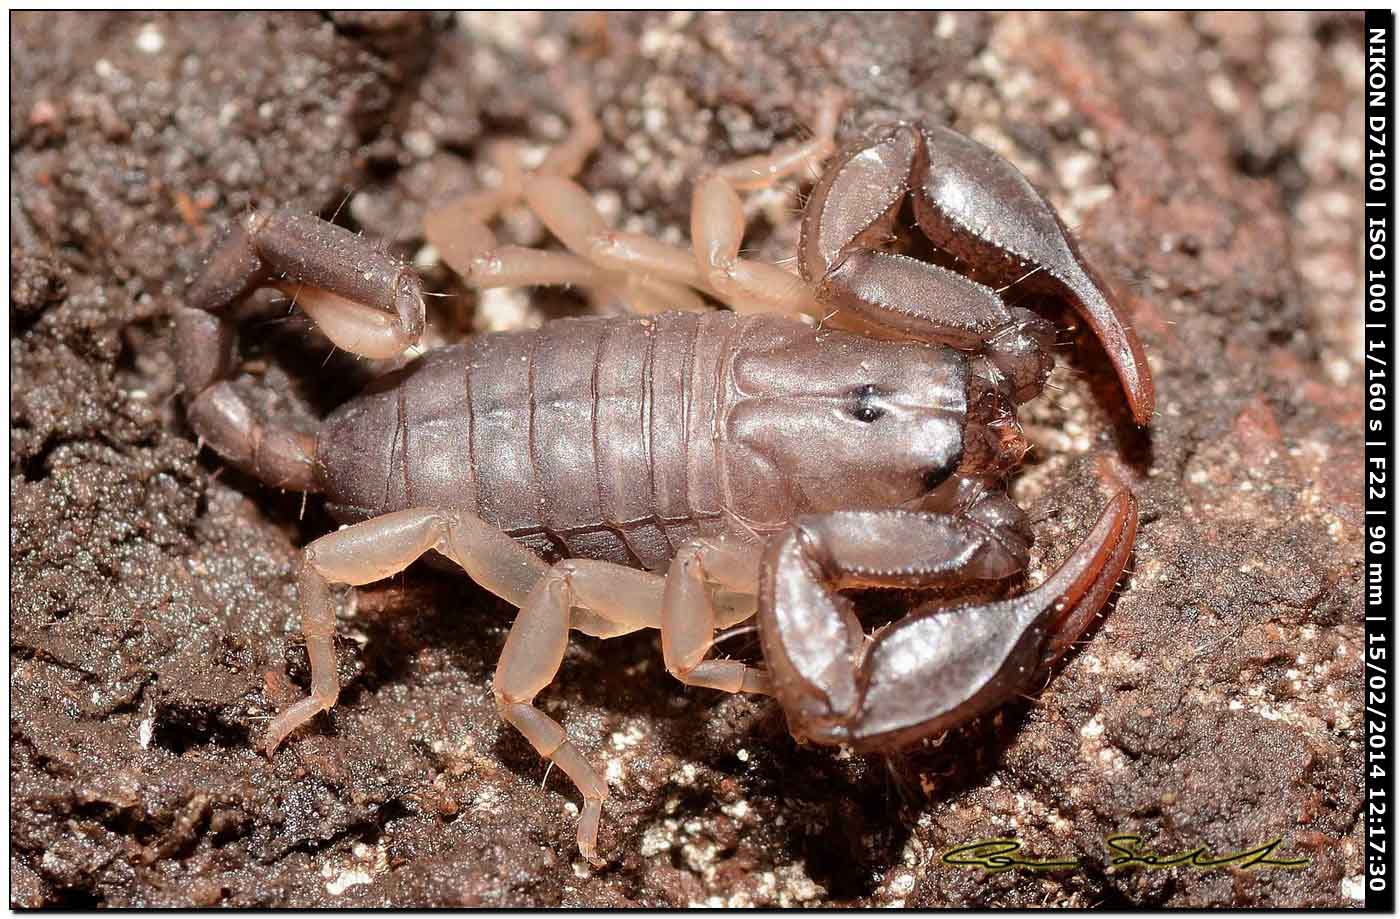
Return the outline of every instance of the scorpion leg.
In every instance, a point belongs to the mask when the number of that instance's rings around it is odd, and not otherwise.
[[[541,756],[559,766],[585,796],[577,834],[578,850],[591,861],[597,861],[596,846],[603,802],[608,794],[606,782],[567,738],[562,725],[532,705],[536,695],[553,681],[562,662],[570,626],[605,638],[660,624],[657,614],[661,606],[663,579],[658,575],[613,564],[583,560],[559,561],[534,587],[522,605],[501,653],[493,684],[497,709],[503,719],[521,732]]]
[[[693,202],[692,229],[695,242],[691,251],[656,241],[642,234],[618,232],[608,227],[589,195],[566,175],[542,172],[524,180],[523,195],[530,208],[570,250],[605,273],[598,284],[621,275],[634,279],[626,299],[641,311],[702,308],[704,303],[684,288],[701,290],[741,311],[799,311],[812,308],[811,290],[805,282],[781,268],[737,258],[745,223],[736,189],[758,188],[819,162],[830,153],[842,99],[831,93],[823,100],[814,139],[768,156],[749,158],[719,169],[697,185]],[[485,287],[489,272],[476,267],[472,281]],[[503,274],[513,263],[500,262],[490,268]],[[515,274],[510,280],[518,281],[526,275]]]
[[[585,796],[577,837],[580,853],[594,862],[602,805],[607,795],[607,784],[568,739],[561,725],[533,705],[536,695],[553,681],[562,663],[570,627],[601,637],[612,637],[642,628],[659,628],[668,669],[685,683],[729,691],[768,692],[766,674],[739,662],[702,660],[712,644],[715,626],[732,624],[730,619],[717,616],[708,588],[710,581],[735,592],[752,592],[756,586],[756,557],[710,541],[694,541],[681,549],[666,577],[610,563],[577,559],[558,562],[531,589],[508,635],[492,685],[500,717],[520,731],[542,757],[560,766]],[[743,609],[736,616],[746,618],[750,613]]]
[[[844,94],[829,90],[820,101],[813,137],[807,142],[762,156],[745,158],[712,171],[697,183],[692,198],[691,231],[693,254],[707,287],[738,312],[810,313],[818,308],[812,287],[801,278],[777,266],[738,258],[746,223],[738,191],[764,188],[789,175],[818,167],[832,153],[838,119],[845,102]]]
[[[536,172],[525,176],[514,153],[498,155],[504,182],[496,192],[475,195],[427,216],[426,233],[447,262],[477,288],[563,283],[616,292],[638,312],[704,309],[704,302],[691,291],[701,290],[741,311],[800,311],[812,309],[811,288],[801,279],[778,267],[737,258],[745,223],[736,189],[759,188],[818,163],[829,155],[843,98],[832,92],[824,98],[812,140],[766,156],[747,158],[715,171],[697,185],[693,205],[692,229],[695,241],[691,252],[641,235],[611,230],[588,194],[572,178],[598,141],[599,129],[585,95],[574,92],[569,100],[575,130]],[[500,210],[520,197],[573,255],[497,245],[486,223]]]
[[[832,88],[824,93],[818,103],[812,137],[808,141],[776,150],[766,154],[740,159],[717,169],[712,173],[738,191],[756,190],[770,186],[786,176],[816,170],[833,151],[835,134],[840,115],[847,101],[845,94]]]
[[[432,548],[456,562],[482,586],[513,604],[521,605],[549,566],[501,531],[462,511],[424,507],[404,510],[376,517],[318,538],[304,549],[299,588],[302,623],[312,670],[312,695],[273,718],[263,741],[264,750],[273,751],[287,735],[321,711],[333,708],[339,691],[333,646],[335,617],[328,590],[330,582],[362,586],[399,572]]]
[[[828,156],[843,99],[830,93],[822,102],[815,136],[811,141],[772,155],[747,159],[716,171],[697,185],[692,208],[693,251],[670,246],[640,234],[617,232],[608,227],[587,193],[578,184],[558,176],[540,176],[526,183],[525,196],[533,211],[568,248],[603,268],[702,290],[740,311],[798,311],[811,305],[810,288],[799,278],[777,267],[737,258],[745,223],[735,187],[758,188],[811,165]]]
[[[571,209],[582,207],[592,229],[604,225],[590,197],[572,180],[601,139],[601,130],[586,92],[576,87],[564,93],[572,128],[564,142],[551,150],[537,169],[526,174],[517,144],[496,144],[490,152],[500,174],[500,186],[490,191],[471,194],[425,215],[425,234],[447,263],[469,284],[479,289],[540,285],[568,285],[616,295],[638,312],[651,313],[672,309],[703,310],[706,304],[689,289],[660,278],[644,277],[599,264],[580,254],[549,251],[519,246],[500,246],[487,224],[504,209],[523,200],[553,232],[560,221],[570,226]]]
[[[738,610],[733,618],[723,617],[716,609],[709,584],[715,584],[735,594],[752,594],[757,592],[759,558],[754,551],[703,539],[689,542],[679,549],[667,574],[660,621],[663,653],[668,671],[683,683],[731,692],[771,693],[766,672],[738,661],[705,659],[713,643],[715,630],[751,616],[751,609]]]
[[[559,253],[513,246],[500,247],[475,254],[466,264],[450,263],[462,273],[466,282],[478,288],[565,283],[616,293],[637,312],[659,312],[666,309],[703,310],[706,305],[690,288],[704,288],[692,259],[684,251],[638,234],[616,232],[609,227],[588,193],[569,177],[537,173],[523,180],[522,195],[526,204],[572,253]]]
[[[666,577],[606,562],[574,559],[559,562],[531,589],[507,638],[495,676],[494,691],[501,717],[520,731],[542,756],[560,766],[585,796],[578,832],[579,849],[589,860],[596,860],[596,838],[607,785],[566,737],[561,725],[533,706],[534,697],[554,680],[562,661],[570,627],[600,637],[612,637],[642,628],[660,628],[667,669],[684,683],[732,692],[769,692],[766,673],[736,661],[703,660],[713,642],[714,630],[751,616],[751,608],[715,610],[711,584],[736,594],[753,594],[757,585],[757,555],[709,540],[696,540],[681,547]]]
[[[502,651],[494,682],[495,699],[502,718],[518,729],[543,757],[562,767],[586,798],[577,835],[581,853],[596,861],[596,843],[602,804],[607,794],[606,784],[565,736],[562,726],[532,705],[535,696],[554,680],[563,659],[570,627],[600,637],[612,637],[642,628],[660,628],[667,669],[684,683],[732,692],[769,692],[766,673],[736,661],[705,661],[715,629],[751,616],[751,608],[716,610],[711,593],[711,584],[737,594],[752,594],[757,588],[757,555],[712,541],[696,540],[681,547],[666,577],[606,562],[574,559],[557,562],[533,588],[523,604]]]
[[[505,720],[520,730],[542,755],[559,765],[586,797],[579,833],[580,850],[592,859],[606,785],[552,719],[530,706],[534,694],[551,680],[562,658],[571,601],[560,607],[553,601],[574,599],[605,615],[584,622],[583,627],[600,634],[617,634],[659,622],[654,617],[609,629],[607,616],[624,620],[631,610],[659,609],[661,577],[621,568],[631,578],[608,571],[605,590],[592,587],[598,579],[590,563],[561,563],[553,568],[499,530],[463,511],[423,507],[382,515],[322,537],[306,547],[300,580],[302,626],[312,670],[311,695],[278,714],[270,724],[262,746],[269,754],[296,728],[335,705],[339,692],[333,643],[335,617],[328,590],[329,583],[366,584],[400,571],[430,549],[455,561],[480,585],[522,608],[502,653],[495,686],[498,709]]]
[[[511,142],[492,143],[488,155],[500,176],[496,188],[468,194],[443,207],[429,211],[424,218],[424,234],[451,268],[478,287],[522,286],[528,284],[572,284],[599,285],[616,283],[584,259],[516,246],[499,247],[488,222],[521,199],[528,179],[519,145]],[[571,125],[567,139],[549,153],[536,172],[569,178],[576,174],[601,139],[601,130],[585,92],[574,88],[564,94]]]
[[[536,250],[515,251],[523,247],[505,247],[511,250],[504,259],[497,256],[502,249],[489,226],[491,220],[520,199],[524,176],[520,150],[514,142],[501,142],[490,145],[487,154],[499,173],[498,185],[494,188],[465,195],[447,205],[427,212],[423,219],[424,236],[437,250],[441,259],[463,278],[471,278],[480,286],[513,286],[515,273],[529,276],[542,271],[547,275],[563,275],[555,283],[575,283],[581,274],[585,280],[593,280],[592,265],[572,265],[565,271],[565,263],[530,263],[525,254]]]
[[[554,680],[562,661],[570,627],[600,637],[613,637],[643,628],[662,628],[666,582],[661,575],[608,563],[586,560],[564,560],[552,566],[476,516],[458,510],[422,507],[385,514],[321,537],[305,548],[299,586],[303,630],[312,671],[311,694],[272,718],[262,746],[270,753],[295,729],[335,705],[339,691],[333,642],[335,616],[328,589],[330,583],[360,585],[380,580],[401,570],[431,549],[459,564],[478,584],[520,608],[500,656],[493,687],[498,711],[543,757],[559,766],[585,796],[577,843],[584,856],[594,861],[602,805],[607,793],[606,783],[565,735],[562,725],[533,706],[534,697]],[[741,687],[749,690],[752,680],[740,680]]]
[[[715,236],[715,242],[698,241],[714,251],[719,267],[711,267],[689,250],[663,243],[642,234],[615,231],[609,227],[586,191],[572,180],[556,176],[536,176],[526,183],[525,200],[550,231],[575,253],[610,274],[636,278],[645,283],[667,285],[660,291],[673,296],[685,287],[703,291],[741,311],[772,311],[777,305],[793,311],[809,302],[808,289],[801,279],[777,267],[735,258],[742,236],[742,212],[732,188],[713,176],[697,187],[693,225]],[[693,304],[682,301],[679,306],[689,309]]]
[[[525,186],[525,200],[532,210],[556,237],[575,253],[607,271],[658,279],[704,290],[705,285],[692,257],[686,250],[660,242],[642,234],[619,232],[609,227],[588,193],[577,183],[563,177],[543,175],[534,177]]]
[[[950,576],[995,577],[995,568],[977,572],[974,566],[989,544],[957,517],[889,512],[844,512],[803,519],[771,546],[762,571],[759,618],[766,662],[795,734],[826,743],[848,743],[862,749],[890,748],[947,730],[997,706],[1029,686],[1036,675],[1071,645],[1109,596],[1131,553],[1137,520],[1136,501],[1124,490],[1108,504],[1089,536],[1044,583],[1019,598],[952,609],[921,608],[867,640],[854,616],[833,589],[845,586],[917,587]]]
[[[817,306],[812,288],[802,278],[777,266],[738,257],[744,233],[744,213],[735,188],[717,173],[701,179],[695,190],[692,203],[691,230],[694,260],[707,289],[738,312],[765,312],[798,313],[812,310]]]

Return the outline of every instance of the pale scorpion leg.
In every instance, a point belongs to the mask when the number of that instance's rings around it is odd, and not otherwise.
[[[488,225],[502,210],[524,199],[533,209],[542,194],[547,202],[562,182],[565,212],[581,194],[587,211],[596,216],[596,206],[572,180],[601,139],[601,130],[586,92],[576,86],[563,93],[572,128],[565,141],[551,150],[539,167],[527,174],[521,165],[518,146],[507,142],[493,146],[491,156],[502,178],[498,188],[471,194],[425,215],[424,233],[446,262],[469,284],[479,289],[540,285],[564,285],[617,294],[638,312],[658,312],[668,309],[704,310],[704,302],[690,290],[661,279],[642,277],[597,264],[579,254],[548,251],[520,246],[500,246]],[[560,210],[545,204],[548,214]]]
[[[701,662],[716,627],[731,624],[729,618],[717,616],[702,583],[678,574],[667,577],[610,563],[575,559],[549,564],[476,516],[458,510],[423,507],[386,514],[320,537],[305,548],[299,586],[303,630],[312,671],[311,694],[272,718],[262,745],[269,754],[295,729],[335,705],[339,691],[333,640],[336,619],[327,587],[331,582],[362,586],[400,571],[431,549],[456,562],[475,582],[521,609],[502,649],[493,685],[498,711],[543,757],[559,766],[585,797],[577,837],[581,853],[594,860],[602,804],[607,794],[607,784],[566,736],[560,724],[533,706],[534,697],[553,681],[561,665],[570,627],[600,637],[613,637],[643,628],[663,629],[663,647],[676,648],[686,663],[675,672],[686,682],[734,691],[767,691],[762,673],[732,661]],[[755,591],[757,558],[714,544],[697,544],[682,559],[708,558],[710,579],[736,593]],[[683,584],[674,598],[672,584]]]
[[[594,861],[602,805],[608,786],[567,738],[561,725],[532,705],[535,696],[553,681],[561,665],[570,627],[601,637],[612,637],[642,628],[660,628],[667,668],[685,683],[733,692],[770,692],[765,672],[736,661],[703,661],[712,644],[714,629],[752,615],[748,609],[718,614],[710,595],[710,584],[740,594],[757,591],[757,554],[707,540],[697,540],[682,546],[666,576],[599,561],[567,560],[557,563],[530,591],[508,636],[495,674],[494,691],[500,716],[519,730],[543,757],[559,765],[585,796],[578,831],[578,845],[583,856]]]
[[[541,170],[523,180],[523,195],[527,204],[556,237],[576,255],[606,273],[596,283],[621,276],[630,277],[639,287],[628,300],[640,311],[702,308],[704,303],[684,288],[703,291],[741,312],[814,311],[810,285],[779,267],[737,258],[745,224],[736,189],[758,188],[820,163],[833,149],[836,122],[844,100],[833,92],[823,98],[813,139],[766,156],[748,158],[718,169],[696,185],[691,220],[694,244],[690,250],[666,244],[641,234],[618,232],[608,226],[587,192],[563,173]],[[526,263],[522,256],[487,264],[479,257],[469,272],[468,281],[477,286],[498,286],[498,279],[519,283],[552,283],[554,275],[542,271],[531,277],[527,271],[506,272]]]
[[[716,610],[710,587],[711,583],[736,594],[753,594],[757,593],[759,553],[753,549],[735,547],[711,540],[699,539],[685,544],[677,551],[667,575],[660,623],[663,653],[667,669],[683,683],[731,692],[771,693],[768,676],[764,670],[731,660],[706,660],[705,656],[713,645],[715,629],[726,627],[751,615],[751,610],[743,609],[734,614],[734,618],[723,617]]]
[[[755,593],[757,586],[757,554],[699,539],[682,547],[666,576],[599,561],[567,560],[555,564],[526,597],[503,649],[494,682],[494,691],[501,717],[518,729],[542,756],[560,766],[584,795],[585,803],[578,830],[578,845],[585,858],[594,859],[602,804],[607,794],[606,784],[565,736],[562,726],[532,705],[535,696],[553,681],[561,665],[570,627],[601,637],[612,637],[642,628],[660,628],[667,668],[685,683],[728,691],[769,692],[765,673],[737,661],[703,661],[713,641],[713,631],[752,614],[748,609],[718,615],[710,595],[711,583],[734,593]]]
[[[318,538],[304,549],[299,588],[303,627],[312,669],[312,695],[273,718],[264,739],[263,748],[271,753],[289,733],[322,711],[333,707],[339,691],[333,646],[335,618],[327,587],[330,582],[360,585],[377,581],[401,571],[427,551],[433,548],[462,567],[477,583],[511,603],[522,605],[537,581],[548,571],[548,564],[514,542],[509,536],[468,513],[449,509],[415,508],[378,516]]]
[[[441,259],[461,276],[479,288],[522,286],[533,284],[600,286],[615,285],[619,280],[607,275],[586,260],[570,254],[513,246],[500,246],[488,222],[521,199],[524,177],[518,146],[510,141],[492,145],[489,154],[500,174],[500,184],[492,189],[467,195],[441,208],[428,212],[424,219],[425,236],[439,252]]]
[[[607,786],[565,737],[562,727],[531,705],[535,695],[552,682],[563,659],[569,627],[608,638],[641,628],[660,628],[667,669],[684,683],[732,692],[771,692],[765,672],[737,661],[705,660],[716,629],[752,616],[751,606],[717,611],[711,594],[712,586],[740,595],[757,592],[758,553],[710,540],[696,540],[681,546],[666,577],[604,562],[581,560],[561,561],[533,588],[508,636],[493,684],[501,716],[521,731],[542,756],[555,762],[573,779],[586,798],[578,833],[580,852],[595,859],[598,824]]]
[[[642,628],[660,628],[667,669],[684,683],[732,692],[771,692],[765,672],[736,661],[704,660],[716,629],[752,616],[752,606],[717,611],[711,595],[712,586],[740,595],[757,593],[758,553],[709,540],[696,540],[681,546],[666,577],[600,561],[566,560],[555,564],[530,592],[508,636],[495,676],[494,690],[500,715],[525,736],[542,756],[562,767],[586,798],[577,834],[580,851],[591,860],[596,858],[596,838],[607,785],[566,738],[561,725],[531,705],[536,695],[553,681],[561,664],[570,627],[601,637],[612,637]]]
[[[638,234],[617,232],[608,227],[587,193],[575,183],[556,176],[540,176],[526,183],[525,197],[533,211],[568,248],[603,268],[702,290],[740,312],[796,312],[816,310],[811,287],[797,276],[779,267],[738,258],[744,227],[743,211],[736,189],[759,188],[819,163],[831,152],[837,119],[844,99],[831,92],[823,99],[813,140],[766,156],[749,158],[716,170],[698,183],[692,199],[692,248],[688,251]]]
[[[535,696],[553,681],[564,658],[570,626],[607,638],[645,627],[658,627],[664,581],[660,575],[603,562],[567,559],[554,565],[525,598],[501,654],[492,687],[500,716],[522,733],[541,756],[559,766],[585,796],[577,832],[578,849],[589,861],[597,860],[596,845],[603,802],[608,794],[606,782],[567,738],[562,725],[532,705]],[[586,612],[571,619],[572,609]]]
[[[691,233],[694,258],[708,288],[737,311],[795,313],[820,311],[812,286],[799,277],[775,265],[739,258],[746,222],[738,192],[766,187],[788,175],[817,168],[833,152],[836,127],[845,101],[844,94],[828,90],[820,102],[813,137],[807,142],[763,156],[749,157],[716,169],[698,182],[692,196]]]
[[[807,141],[764,154],[743,158],[716,169],[712,174],[740,192],[764,188],[789,175],[815,170],[833,151],[835,134],[839,118],[847,100],[843,92],[833,89],[824,92],[819,102],[812,137]]]
[[[759,620],[765,660],[794,734],[826,743],[847,743],[859,749],[895,748],[914,739],[938,734],[1004,703],[1009,697],[1028,688],[1038,674],[1068,648],[1109,597],[1131,554],[1137,523],[1136,500],[1125,490],[1112,499],[1087,538],[1043,584],[1014,599],[950,609],[922,607],[868,639],[836,589],[849,586],[916,587],[955,574],[989,577],[970,568],[982,554],[974,534],[958,532],[959,518],[903,512],[840,512],[803,518],[771,544],[762,569]]]
[[[560,766],[584,795],[585,803],[578,831],[579,850],[590,859],[596,858],[596,835],[607,784],[565,736],[561,725],[530,705],[535,695],[553,679],[562,661],[572,609],[579,608],[572,626],[607,638],[645,627],[659,627],[664,579],[659,575],[610,564],[580,560],[563,561],[552,567],[498,529],[464,511],[424,507],[385,514],[319,538],[305,548],[299,586],[303,630],[312,671],[311,694],[271,719],[262,747],[270,754],[290,732],[335,705],[339,691],[333,642],[335,617],[328,590],[329,583],[360,585],[380,580],[403,569],[431,549],[460,565],[479,585],[521,608],[501,655],[493,688],[501,717],[519,730],[542,756]]]
[[[489,155],[500,175],[499,184],[493,189],[469,194],[443,207],[428,212],[424,219],[425,237],[437,249],[444,262],[477,287],[523,286],[529,284],[575,284],[587,286],[615,286],[622,280],[599,270],[595,265],[577,256],[516,246],[499,246],[488,223],[511,205],[520,202],[527,179],[518,145],[509,141],[491,145]],[[565,141],[551,151],[536,172],[569,177],[575,175],[601,139],[601,130],[585,94],[576,88],[565,95],[571,126]]]

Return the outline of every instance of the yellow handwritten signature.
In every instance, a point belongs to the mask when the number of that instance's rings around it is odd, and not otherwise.
[[[1114,834],[1105,838],[1105,845],[1110,855],[1107,866],[1110,870],[1136,868],[1156,869],[1186,867],[1207,870],[1234,865],[1244,868],[1300,869],[1311,864],[1308,858],[1285,859],[1271,857],[1282,840],[1277,838],[1251,849],[1215,855],[1204,844],[1190,850],[1169,855],[1161,855],[1142,847],[1142,836],[1133,834]],[[1052,871],[1079,868],[1083,862],[1079,859],[1038,859],[1021,856],[1022,842],[1009,838],[997,838],[961,845],[946,851],[941,858],[942,863],[952,866],[979,869],[988,874],[996,874],[1015,868],[1037,871]]]

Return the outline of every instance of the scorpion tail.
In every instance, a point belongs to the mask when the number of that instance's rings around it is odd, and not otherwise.
[[[271,425],[259,419],[230,381],[237,364],[237,331],[228,313],[235,304],[260,287],[275,287],[291,294],[335,344],[354,353],[375,358],[395,355],[417,340],[425,324],[421,285],[412,271],[351,232],[311,216],[282,211],[252,213],[229,228],[213,246],[204,267],[188,291],[189,305],[175,310],[176,364],[190,425],[201,440],[236,467],[275,487],[306,492],[323,491],[314,434]]]
[[[235,364],[237,335],[232,322],[219,316],[183,306],[176,311],[175,340],[177,368],[184,393],[187,420],[201,441],[237,468],[274,487],[307,492],[322,491],[316,468],[316,435],[309,433],[270,425],[259,419],[228,378]]]

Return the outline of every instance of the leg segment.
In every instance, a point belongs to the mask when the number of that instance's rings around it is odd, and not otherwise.
[[[758,580],[758,556],[752,551],[708,540],[697,540],[683,545],[676,555],[667,576],[660,623],[664,659],[668,670],[683,683],[731,692],[770,693],[767,673],[738,661],[705,659],[713,643],[715,630],[734,623],[718,615],[712,597],[711,584],[736,593],[755,593]],[[747,610],[738,614],[746,618]]]
[[[616,232],[607,225],[588,194],[572,178],[599,138],[598,126],[583,95],[570,97],[574,132],[534,173],[525,176],[517,161],[502,165],[503,184],[496,192],[473,195],[426,218],[427,237],[469,284],[480,288],[534,284],[570,283],[619,295],[637,312],[704,308],[704,302],[691,291],[702,291],[740,311],[811,311],[813,301],[810,285],[780,268],[737,258],[745,223],[736,190],[758,188],[820,163],[831,151],[842,98],[829,93],[819,109],[815,135],[810,141],[763,157],[748,158],[715,171],[697,186],[694,200],[693,251],[661,243],[639,234]],[[497,245],[487,224],[504,206],[522,199],[574,256]]]
[[[405,568],[431,548],[458,563],[480,585],[517,606],[523,603],[536,583],[549,568],[546,563],[473,515],[446,509],[414,508],[377,517],[318,538],[304,549],[299,588],[302,622],[312,669],[312,695],[272,719],[262,746],[270,754],[288,734],[320,712],[333,708],[339,691],[333,646],[335,616],[328,589],[330,583],[360,585],[380,580]]]
[[[466,195],[445,206],[428,212],[423,219],[426,239],[438,250],[440,257],[462,277],[471,277],[475,260],[490,254],[497,246],[496,237],[487,224],[500,212],[518,200],[523,177],[519,148],[515,144],[504,142],[491,145],[488,155],[499,172],[499,183],[496,188]]]
[[[562,663],[573,608],[587,609],[587,620],[572,623],[586,631],[609,636],[659,624],[656,614],[661,605],[662,579],[657,575],[606,563],[573,560],[559,562],[531,589],[507,638],[493,682],[497,709],[503,719],[520,731],[541,756],[559,766],[585,796],[577,837],[580,853],[594,861],[603,800],[607,797],[607,784],[567,738],[561,725],[531,704],[538,693],[553,681]]]
[[[615,289],[625,280],[577,256],[516,246],[500,246],[489,225],[501,212],[521,201],[530,178],[522,165],[522,154],[517,144],[506,142],[492,145],[488,154],[499,172],[499,184],[494,189],[470,194],[424,215],[425,235],[449,266],[473,287],[484,288],[541,285],[575,285],[592,289]],[[546,157],[533,176],[546,175],[568,178],[577,173],[600,139],[600,129],[586,95],[576,89],[565,96],[571,119],[570,135]]]
[[[741,312],[803,312],[815,306],[811,288],[800,278],[778,267],[738,258],[744,230],[744,217],[737,190],[767,187],[783,177],[819,164],[831,151],[843,97],[833,93],[823,98],[814,138],[806,143],[762,157],[753,157],[719,168],[698,182],[692,201],[692,253],[636,234],[618,233],[607,227],[586,193],[572,181],[546,177],[526,183],[526,200],[550,229],[567,247],[603,268],[689,286],[703,291]]]
[[[815,172],[832,152],[838,120],[846,102],[845,94],[837,90],[828,90],[819,101],[811,140],[780,149],[768,154],[741,159],[716,170],[713,174],[740,191],[754,190],[770,186],[786,176],[806,171]]]
[[[622,299],[638,312],[652,313],[670,309],[704,309],[704,302],[693,293],[670,280],[675,272],[666,268],[643,277],[629,272],[631,262],[624,262],[623,271],[603,258],[592,258],[592,248],[608,249],[604,243],[593,244],[585,235],[609,234],[590,197],[572,180],[601,138],[601,131],[586,93],[576,89],[565,94],[572,126],[569,136],[530,174],[525,173],[516,144],[497,144],[490,153],[502,178],[497,189],[473,194],[425,215],[425,233],[446,262],[470,285],[480,289],[537,285],[568,285]],[[525,202],[560,239],[574,239],[574,254],[499,245],[488,224],[508,206]],[[645,238],[625,236],[619,245],[625,250],[627,242]],[[694,278],[684,277],[679,284],[687,284]]]
[[[798,313],[813,309],[817,306],[813,289],[799,277],[777,266],[738,258],[745,228],[742,206],[735,189],[720,173],[714,173],[697,183],[692,200],[691,229],[695,261],[705,284],[717,297],[739,312],[775,312]]]
[[[845,101],[843,95],[832,90],[822,98],[812,140],[765,156],[747,158],[717,169],[697,182],[692,198],[691,233],[695,260],[706,285],[717,297],[739,312],[812,312],[818,309],[813,289],[804,280],[776,266],[739,258],[745,222],[738,191],[766,188],[785,176],[808,170],[814,171],[833,151],[836,126]]]
[[[561,766],[586,799],[577,834],[581,853],[595,860],[597,831],[607,785],[567,739],[562,726],[532,705],[536,695],[552,682],[561,666],[570,627],[608,638],[641,628],[660,628],[667,669],[684,683],[732,692],[769,692],[766,673],[738,661],[704,660],[712,644],[714,631],[749,615],[748,610],[717,612],[710,593],[713,586],[735,593],[754,592],[757,581],[757,558],[753,553],[712,541],[698,540],[681,547],[666,577],[598,561],[572,560],[558,562],[532,589],[507,639],[494,680],[494,693],[502,718],[517,728],[543,757]]]
[[[1137,517],[1135,500],[1125,490],[1112,500],[1085,542],[1040,587],[1012,600],[947,610],[921,609],[867,640],[848,605],[834,590],[849,586],[926,586],[949,579],[1002,577],[1024,567],[1026,544],[1006,539],[1005,526],[987,526],[976,509],[962,516],[846,512],[804,519],[771,546],[762,571],[759,618],[766,660],[795,735],[826,743],[850,743],[863,748],[889,748],[948,729],[998,705],[1029,684],[1045,659],[1061,655],[1108,598],[1131,552]]]
[[[712,644],[714,631],[750,614],[746,611],[718,613],[711,597],[712,585],[736,593],[754,592],[757,581],[757,558],[752,552],[700,539],[681,547],[666,577],[617,565],[587,560],[568,560],[557,563],[530,591],[507,639],[493,682],[497,705],[502,718],[518,729],[543,757],[560,766],[582,792],[585,802],[578,830],[578,845],[585,857],[594,860],[602,804],[607,794],[606,783],[567,738],[561,725],[532,705],[535,696],[552,682],[561,666],[570,627],[607,638],[643,628],[660,628],[667,668],[684,683],[732,692],[769,692],[765,673],[736,661],[704,660]]]
[[[366,584],[399,572],[431,548],[457,563],[480,585],[521,608],[500,659],[493,688],[502,719],[517,728],[544,757],[560,766],[585,796],[585,804],[578,832],[580,851],[590,859],[596,858],[596,836],[607,785],[565,736],[561,725],[531,705],[534,696],[552,681],[562,660],[573,607],[583,608],[573,625],[592,634],[610,636],[659,625],[663,580],[657,575],[598,562],[566,561],[551,567],[499,530],[462,511],[422,507],[387,514],[324,536],[306,547],[299,585],[303,628],[312,670],[311,695],[275,716],[262,743],[269,755],[294,729],[334,706],[339,692],[333,643],[335,617],[328,590],[329,583]]]
[[[534,698],[558,675],[570,627],[600,637],[612,637],[645,628],[677,629],[689,663],[684,672],[696,685],[714,685],[734,691],[763,691],[762,674],[731,662],[702,662],[716,625],[730,625],[730,619],[717,615],[707,597],[685,592],[680,601],[671,601],[669,581],[657,574],[598,561],[566,560],[551,566],[478,517],[457,510],[422,507],[386,514],[327,535],[306,546],[300,580],[302,623],[312,670],[311,694],[275,716],[262,743],[270,754],[290,732],[335,705],[339,692],[333,643],[335,616],[328,589],[330,583],[366,584],[398,572],[431,549],[460,565],[477,583],[520,608],[501,654],[493,685],[498,712],[545,758],[561,767],[585,796],[578,832],[580,852],[596,860],[596,841],[607,785],[567,737],[561,725],[533,705]],[[757,568],[740,555],[714,547],[711,577],[697,587],[713,581],[733,591],[753,590]],[[699,629],[691,624],[690,615],[698,615]],[[679,615],[666,609],[676,602]],[[689,557],[702,556],[699,545]]]
[[[499,185],[494,189],[468,195],[425,215],[425,234],[447,263],[465,278],[474,278],[474,267],[479,260],[490,259],[497,246],[494,234],[489,229],[489,222],[506,209],[520,200],[527,180],[519,146],[509,142],[493,144],[489,154],[499,173]],[[577,87],[567,89],[563,95],[571,126],[565,141],[550,152],[534,173],[568,178],[576,175],[601,140],[601,130],[587,92]],[[508,283],[489,283],[493,280],[488,275],[479,286],[516,286]],[[547,279],[525,283],[558,283]]]

